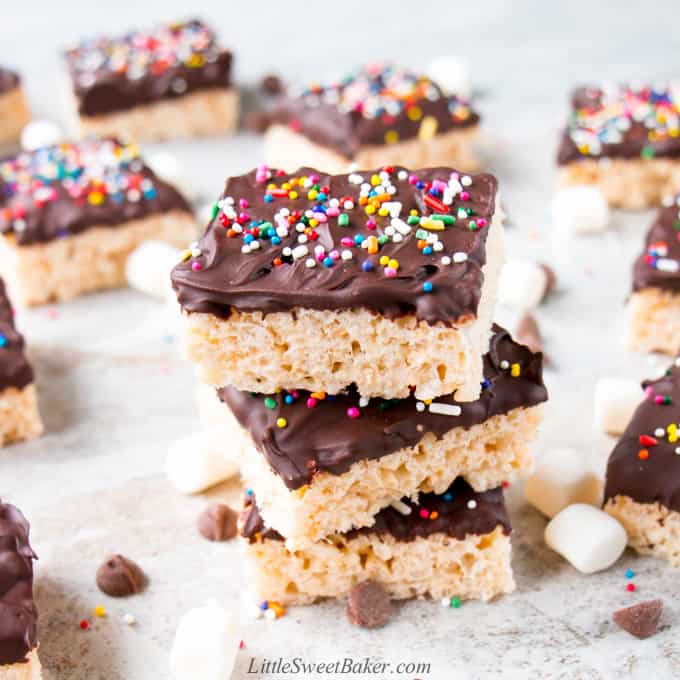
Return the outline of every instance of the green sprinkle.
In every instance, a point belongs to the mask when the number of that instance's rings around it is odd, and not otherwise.
[[[341,213],[338,218],[338,225],[342,227],[345,227],[349,225],[349,216],[345,213]]]
[[[461,601],[459,597],[455,596],[451,598],[450,605],[451,607],[456,609],[461,607]]]
[[[418,224],[420,219],[419,216],[415,215],[410,215],[407,220],[407,221],[409,225],[413,225]]]
[[[454,225],[455,221],[454,217],[450,215],[440,214],[430,214],[430,218],[434,220],[440,221],[447,225]]]
[[[676,231],[680,231],[680,220],[676,221],[675,221],[673,226]]]
[[[211,220],[215,219],[220,210],[218,202],[214,202],[212,208],[212,213]]]
[[[430,233],[426,230],[422,229],[418,229],[415,234],[417,239],[425,240],[429,237]]]
[[[476,231],[478,228],[476,223],[474,220],[470,220],[472,221],[469,221],[468,226],[471,231]]]
[[[385,235],[382,235],[378,237],[378,242],[380,246],[384,245],[390,241],[389,237]]]
[[[269,409],[275,409],[277,404],[276,400],[274,398],[270,397],[265,397],[264,402],[265,407]]]
[[[649,159],[654,158],[655,154],[655,149],[651,146],[646,146],[642,149],[641,153],[641,157],[647,159]]]

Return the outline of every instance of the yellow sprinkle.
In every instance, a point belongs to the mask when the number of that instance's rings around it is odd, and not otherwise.
[[[675,423],[671,423],[667,428],[668,434],[668,438],[670,443],[674,443],[678,441],[679,436],[678,431],[678,427]]]
[[[432,116],[425,116],[422,120],[421,124],[419,129],[418,136],[421,141],[426,141],[432,139],[435,135],[437,131],[438,124],[436,119]]]
[[[365,210],[366,214],[368,214],[370,215],[375,213],[376,211],[375,205],[371,204],[370,204],[366,206]]]
[[[312,217],[309,221],[309,223],[310,227],[314,228],[314,227],[318,226],[319,222],[317,219],[313,218]]]
[[[420,226],[427,230],[432,231],[444,231],[445,227],[444,223],[438,220],[434,220],[425,218],[420,220]]]
[[[430,405],[431,404],[433,400],[431,399],[426,399],[428,400],[424,400],[424,402],[426,405]]]
[[[521,368],[519,363],[513,363],[511,366],[511,376],[514,377],[519,377],[521,372]]]
[[[298,192],[294,191],[290,191],[289,194],[289,198],[293,200],[297,199],[298,197]]]
[[[393,144],[399,141],[399,136],[397,131],[393,130],[387,130],[384,135],[384,139],[386,144]]]
[[[205,64],[205,60],[203,56],[197,53],[191,54],[191,56],[187,62],[186,62],[188,66],[194,68],[203,66]]]
[[[318,192],[314,189],[310,189],[307,195],[308,200],[313,200],[317,198],[318,194]]]
[[[93,191],[88,196],[88,200],[90,204],[95,205],[101,205],[105,199],[104,194],[98,191]]]
[[[410,214],[412,216],[416,216],[418,215],[418,211],[415,209],[411,209]]]
[[[95,607],[94,612],[97,617],[102,618],[106,616],[106,611],[104,607],[102,606],[99,606]]]
[[[387,208],[383,207],[381,207],[378,211],[378,215],[384,217],[389,215],[389,211]]]
[[[381,182],[379,175],[373,174],[370,181],[371,183],[371,185],[376,186],[380,184]]]
[[[322,391],[318,392],[313,392],[309,395],[313,398],[319,400],[325,400],[326,396],[326,393]]]
[[[276,420],[276,425],[280,428],[285,428],[287,425],[287,420],[281,417]]]
[[[390,261],[389,257],[385,255],[383,255],[379,260],[380,265],[383,266],[387,266],[389,261]]]
[[[415,121],[419,120],[422,116],[422,111],[419,107],[414,105],[407,110],[407,115],[410,120]]]
[[[394,259],[390,259],[388,263],[388,266],[396,270],[397,269],[399,268],[399,264],[398,260]]]
[[[181,260],[184,261],[190,259],[192,255],[191,250],[187,249],[181,252]]]
[[[292,185],[288,182],[286,182],[281,185],[281,189],[286,190],[290,190],[291,186]]]
[[[267,189],[272,190],[277,188],[276,184],[272,183],[271,183],[267,185]]]

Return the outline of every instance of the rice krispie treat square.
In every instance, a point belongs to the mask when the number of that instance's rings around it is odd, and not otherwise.
[[[485,377],[483,393],[476,402],[458,403],[452,395],[426,403],[411,396],[405,399],[361,399],[354,388],[335,396],[298,390],[269,395],[258,395],[226,387],[217,392],[229,409],[224,409],[223,420],[228,426],[230,446],[240,446],[242,474],[258,497],[259,508],[268,525],[286,537],[291,550],[316,542],[328,535],[374,524],[376,513],[403,497],[417,498],[419,492],[443,493],[459,475],[477,491],[483,491],[531,474],[534,462],[529,448],[543,416],[540,404],[548,398],[542,379],[542,356],[513,341],[505,330],[495,326],[490,350],[485,359]]]
[[[561,184],[595,184],[601,189],[612,206],[633,209],[640,209],[659,204],[662,199],[680,188],[680,81],[650,85],[608,84],[600,86],[583,86],[573,92],[568,120],[562,136],[557,159]]]
[[[44,431],[38,408],[33,371],[25,353],[23,336],[16,330],[14,322],[14,313],[6,292],[4,282],[0,278],[0,446],[18,441],[31,439],[40,435]]]
[[[680,195],[672,199],[660,210],[647,235],[645,251],[636,260],[633,270],[633,291],[628,301],[626,310],[627,346],[632,350],[652,352],[658,351],[673,355],[680,353]]]
[[[11,159],[0,162],[0,269],[16,306],[27,306],[66,300],[87,292],[125,285],[124,267],[128,255],[142,242],[149,239],[161,240],[179,246],[194,236],[196,225],[190,206],[175,188],[157,178],[143,162],[135,145],[121,143],[115,140],[94,138],[77,143],[65,143],[21,154]]]
[[[232,132],[236,128],[238,116],[238,94],[231,82],[232,54],[220,46],[213,31],[200,20],[157,25],[149,30],[137,30],[118,37],[103,36],[85,40],[65,53],[80,133],[124,137],[142,141],[153,141],[183,137],[194,137]]]
[[[245,548],[246,574],[251,593],[260,600],[288,605],[309,604],[321,599],[346,597],[354,585],[369,580],[380,583],[394,600],[418,597],[473,599],[489,600],[499,595],[512,592],[515,587],[511,566],[510,524],[500,488],[479,493],[472,490],[462,479],[457,479],[442,495],[422,494],[417,502],[404,499],[380,511],[373,526],[331,536],[302,550],[292,552],[287,549],[284,537],[267,526],[259,512],[255,495],[246,496],[246,506],[240,518],[240,531]]]
[[[636,551],[665,559],[675,566],[680,566],[680,358],[677,358],[669,370],[659,379],[643,383],[644,399],[635,412],[623,435],[611,454],[607,466],[604,500],[604,509],[622,523],[628,534],[628,542]]]
[[[41,666],[38,656],[38,629],[37,624],[38,614],[33,598],[33,561],[37,558],[29,543],[29,524],[20,511],[15,507],[0,500],[0,680],[41,680]]]
[[[18,74],[13,71],[0,66],[0,147],[16,144],[19,140],[22,129],[30,121],[30,112],[21,84]]]
[[[375,63],[367,65],[335,82],[313,86],[280,97],[269,116],[269,125],[265,138],[265,159],[268,164],[292,171],[301,165],[309,165],[333,174],[346,172],[353,166],[361,170],[387,164],[396,164],[412,167],[454,166],[470,172],[479,167],[472,148],[478,133],[480,117],[463,96],[445,94],[439,86],[425,75],[392,65]]]
[[[282,388],[338,393],[354,382],[361,396],[407,397],[414,385],[416,397],[427,399],[454,392],[461,402],[479,397],[484,353],[488,347],[497,282],[504,255],[501,217],[496,209],[497,181],[491,174],[465,175],[447,167],[414,171],[388,166],[370,172],[331,176],[306,167],[292,174],[264,167],[229,180],[202,239],[185,252],[185,259],[171,273],[186,322],[186,349],[204,381],[215,386],[232,385],[238,389],[266,393]]]

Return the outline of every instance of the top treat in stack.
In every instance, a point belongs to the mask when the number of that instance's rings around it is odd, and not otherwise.
[[[680,188],[680,81],[650,85],[608,85],[580,87],[573,92],[568,120],[562,136],[557,159],[560,167],[560,181],[565,184],[596,184],[601,188],[611,205],[631,209],[639,209],[658,204],[662,199]]]
[[[438,84],[422,74],[388,64],[370,64],[336,81],[309,86],[281,97],[273,108],[265,141],[265,159],[270,165],[291,170],[307,163],[333,173],[346,172],[352,162],[357,168],[370,168],[386,163],[401,164],[413,167],[429,167],[448,163],[470,171],[478,167],[471,146],[478,133],[479,116],[464,97],[455,93],[446,93]]]
[[[231,84],[231,53],[220,46],[214,32],[200,20],[157,25],[150,29],[136,30],[123,35],[85,39],[65,53],[80,131],[84,134],[124,136],[140,140],[155,140],[216,134],[230,131],[235,128],[238,114],[238,96]]]
[[[354,383],[362,397],[405,398],[412,385],[419,400],[455,392],[459,402],[477,399],[483,377],[483,356],[488,348],[496,286],[503,255],[501,220],[496,210],[497,180],[489,174],[467,175],[447,167],[412,171],[399,167],[384,167],[374,171],[331,176],[306,167],[291,174],[263,167],[242,176],[229,179],[202,239],[187,250],[183,261],[174,269],[171,277],[186,318],[188,356],[198,364],[202,380],[219,387],[230,385],[242,390],[267,393],[282,389],[307,389],[335,394]]]

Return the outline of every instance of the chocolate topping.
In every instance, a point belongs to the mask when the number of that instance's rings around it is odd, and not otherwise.
[[[18,74],[6,68],[0,67],[0,95],[4,94],[14,89],[19,85],[20,81]]]
[[[613,620],[622,628],[632,635],[640,639],[645,639],[652,636],[657,632],[663,608],[663,602],[659,599],[642,602],[613,612]]]
[[[455,128],[476,125],[480,116],[470,108],[470,103],[459,96],[446,96],[438,85],[423,75],[387,65],[374,65],[367,66],[335,83],[314,86],[294,95],[281,97],[271,114],[272,121],[287,125],[316,143],[332,149],[348,159],[352,159],[364,145],[383,145],[417,137],[428,138]]]
[[[149,31],[134,31],[119,37],[101,37],[82,41],[78,46],[66,52],[67,65],[71,75],[79,113],[88,116],[107,114],[182,96],[200,90],[226,88],[230,85],[231,53],[220,48],[213,31],[199,20],[161,25]]]
[[[504,533],[509,534],[511,530],[509,518],[504,504],[503,491],[499,488],[483,492],[475,492],[463,478],[457,478],[444,494],[439,495],[431,493],[421,494],[417,503],[405,498],[401,502],[411,510],[407,515],[391,506],[384,508],[376,515],[374,525],[353,530],[343,535],[348,542],[359,535],[391,535],[396,541],[408,542],[440,533],[462,541],[467,535],[483,535],[491,532],[500,525]],[[239,522],[241,535],[252,542],[259,539],[284,540],[277,532],[266,527],[252,495],[246,499],[245,506]]]
[[[27,359],[24,348],[24,338],[16,329],[14,323],[14,313],[7,295],[4,282],[0,278],[0,391],[10,387],[22,389],[32,382],[34,377],[32,368]]]
[[[125,145],[113,140],[90,139],[76,144],[62,144],[20,154],[15,158],[0,162],[0,232],[12,235],[18,245],[30,245],[76,234],[94,226],[114,227],[126,222],[173,210],[191,212],[189,205],[176,189],[158,178],[140,159],[137,148],[131,144]]]
[[[116,554],[108,557],[102,565],[97,570],[96,579],[97,585],[101,591],[112,597],[126,597],[139,592],[143,589],[146,582],[145,574],[136,563],[120,554]]]
[[[494,214],[497,182],[492,175],[461,176],[447,167],[410,172],[400,168],[357,174],[330,176],[305,167],[292,175],[261,168],[242,176],[230,178],[197,250],[172,271],[172,281],[184,310],[228,317],[232,307],[241,311],[280,312],[302,307],[323,310],[365,308],[391,318],[412,314],[425,322],[451,325],[475,316],[481,296],[488,230]]]
[[[670,510],[680,512],[680,358],[660,379],[643,383],[647,396],[638,407],[623,435],[611,454],[608,462],[604,498],[605,502],[618,495],[627,496],[639,503],[647,504],[658,503]]]
[[[348,619],[355,625],[367,628],[376,628],[384,626],[391,617],[392,609],[390,597],[385,588],[379,583],[368,580],[354,586],[349,595],[346,610]]]
[[[28,661],[27,654],[38,645],[37,611],[33,598],[33,560],[37,558],[29,543],[29,524],[17,507],[0,502],[0,667]]]
[[[516,408],[533,406],[548,399],[542,379],[542,359],[540,354],[532,354],[528,348],[514,342],[506,331],[495,325],[489,353],[484,358],[485,383],[480,397],[477,401],[460,403],[461,414],[456,416],[434,413],[413,397],[401,400],[372,399],[366,406],[361,406],[359,396],[354,389],[348,389],[347,393],[318,400],[313,408],[308,407],[310,393],[303,390],[266,396],[239,391],[230,386],[218,390],[218,395],[229,407],[240,424],[250,435],[258,451],[262,453],[273,470],[291,490],[313,482],[314,473],[322,471],[337,475],[345,473],[356,461],[379,458],[402,448],[415,446],[429,431],[439,438],[456,427],[468,428],[481,423],[495,415],[504,414]],[[453,395],[437,398],[437,404],[456,405]],[[519,377],[511,377],[511,367],[517,363],[520,371]],[[285,428],[278,427],[276,421],[283,417],[287,423]]]
[[[646,245],[645,252],[638,257],[633,268],[633,290],[638,291],[649,287],[662,289],[680,293],[680,194],[671,204],[660,209],[646,237]]]
[[[219,503],[214,503],[206,508],[199,516],[197,523],[198,530],[203,537],[211,541],[225,541],[234,538],[237,534],[237,526],[238,514],[225,504]]]
[[[680,157],[680,141],[678,121],[680,110],[680,84],[670,83],[664,86],[635,88],[624,85],[600,87],[594,86],[577,88],[572,95],[571,110],[566,128],[562,134],[557,161],[560,166],[587,158],[627,158]]]

